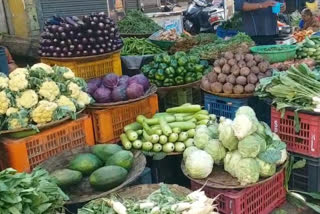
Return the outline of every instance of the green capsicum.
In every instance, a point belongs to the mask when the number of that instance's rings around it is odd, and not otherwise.
[[[161,81],[165,79],[165,77],[164,70],[160,69],[159,68],[155,74],[155,78],[156,80],[160,80]]]
[[[186,55],[186,53],[181,51],[179,51],[175,53],[174,58],[177,60],[182,57],[185,57]]]
[[[185,68],[183,67],[178,67],[176,70],[177,75],[183,76],[186,72]]]
[[[163,86],[163,82],[159,80],[154,80],[154,84],[159,87]]]
[[[204,70],[204,66],[200,64],[196,64],[194,67],[194,71],[197,72],[202,73]]]
[[[186,79],[184,79],[186,83],[190,83],[195,81],[195,79],[193,73],[188,72],[187,74],[186,72],[185,78]]]
[[[155,77],[155,73],[158,71],[155,69],[150,69],[149,73],[148,74],[148,78],[150,79],[154,79]]]
[[[173,67],[169,67],[165,69],[165,74],[170,77],[174,77],[175,73],[175,69]]]
[[[187,57],[183,57],[185,56],[181,57],[178,59],[178,65],[181,66],[185,66],[188,62],[188,61]]]
[[[160,63],[159,65],[159,69],[161,69],[165,70],[168,66],[168,65],[164,63]]]
[[[177,68],[178,67],[178,63],[177,60],[173,59],[171,59],[170,66],[174,68]]]
[[[154,58],[154,62],[159,63],[163,62],[162,61],[162,54],[158,54],[160,55],[155,55]]]
[[[200,61],[199,57],[195,56],[189,56],[189,60],[191,63],[198,64]]]
[[[175,81],[177,85],[185,84],[184,83],[184,78],[181,76],[177,76],[176,78],[175,76]]]
[[[174,80],[168,78],[163,81],[163,86],[167,87],[175,85],[175,84]]]
[[[164,55],[163,58],[163,62],[167,64],[170,64],[171,60],[171,57],[168,55]]]
[[[187,63],[186,68],[187,72],[194,72],[195,66],[193,63]]]
[[[196,74],[196,80],[198,80],[202,79],[203,75],[203,74],[199,72],[197,73]]]

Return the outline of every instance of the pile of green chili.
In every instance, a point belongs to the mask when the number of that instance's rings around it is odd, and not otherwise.
[[[147,40],[148,39],[130,38],[124,38],[123,41],[124,41],[124,45],[121,51],[121,55],[123,56],[134,55],[152,55],[156,54],[163,53],[163,51],[161,48]]]

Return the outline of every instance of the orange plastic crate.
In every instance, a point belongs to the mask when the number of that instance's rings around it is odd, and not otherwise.
[[[95,136],[96,143],[114,143],[119,141],[119,138],[123,131],[124,126],[136,121],[136,117],[139,115],[144,115],[150,117],[154,115],[158,110],[158,98],[156,94],[139,101],[127,104],[111,107],[101,110],[89,110],[92,116]]]
[[[122,75],[122,69],[121,65],[120,52],[118,52],[110,55],[94,56],[87,57],[71,58],[70,59],[66,58],[61,58],[59,61],[59,58],[41,58],[41,62],[52,66],[56,65],[70,68],[75,74],[78,77],[80,77],[86,80],[101,77],[109,73],[114,73],[118,75]]]
[[[82,115],[79,119],[67,122],[39,133],[35,135],[20,139],[4,138],[1,139],[0,150],[3,155],[0,156],[0,168],[1,166],[1,162],[4,168],[11,167],[21,172],[24,171],[28,172],[44,161],[64,151],[74,148],[81,147],[87,145],[94,145],[94,137],[91,117],[88,115]]]

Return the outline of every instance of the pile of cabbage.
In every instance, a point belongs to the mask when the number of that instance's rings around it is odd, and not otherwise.
[[[67,116],[75,117],[75,113],[84,108],[94,100],[85,92],[87,87],[86,83],[83,79],[75,77],[75,75],[69,68],[56,66],[52,67],[42,63],[36,63],[32,67],[22,68],[18,68],[11,72],[8,77],[4,74],[0,74],[0,130],[8,130],[31,127],[36,129],[36,125],[42,125],[54,121],[59,120]]]
[[[183,154],[185,163],[186,170],[189,176],[195,179],[203,179],[209,176],[212,172],[214,164],[224,166],[224,170],[237,179],[241,185],[246,185],[256,183],[261,178],[270,177],[276,173],[276,167],[284,163],[287,158],[286,144],[274,133],[266,123],[258,121],[254,111],[249,106],[244,106],[239,108],[233,121],[222,117],[219,124],[216,122],[207,126],[202,125],[197,127],[194,142],[195,146],[188,147]]]

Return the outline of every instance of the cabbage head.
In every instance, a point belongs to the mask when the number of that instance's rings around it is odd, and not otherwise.
[[[234,177],[236,177],[235,170],[236,169],[239,162],[242,158],[240,153],[237,150],[232,152],[227,152],[227,153],[224,159],[224,170],[226,171]]]
[[[245,185],[255,183],[259,180],[259,174],[260,170],[258,162],[255,159],[251,158],[244,158],[239,161],[236,166],[235,171],[236,176],[241,185]]]
[[[212,139],[217,139],[219,138],[219,134],[218,125],[219,127],[218,122],[217,124],[216,122],[208,126],[209,134]]]
[[[252,134],[257,131],[257,125],[258,121],[253,119],[252,120],[250,116],[243,114],[241,114],[236,116],[233,122],[232,127],[236,137],[240,140]]]
[[[276,163],[276,165],[281,165],[286,161],[288,157],[287,150],[286,149],[282,149],[281,152],[281,156],[280,161],[279,159]]]
[[[243,106],[239,108],[236,112],[236,116],[242,115],[246,115],[250,117],[252,119],[254,119],[255,118],[256,120],[256,115],[254,111],[251,107],[247,106]]]
[[[238,145],[238,140],[236,136],[235,137],[234,132],[231,125],[233,123],[231,123],[226,120],[226,121],[223,122],[219,124],[219,140],[225,148],[226,148],[230,151],[233,151],[237,149]]]
[[[274,164],[267,163],[262,160],[258,158],[256,158],[257,161],[259,165],[260,170],[259,173],[261,177],[269,177],[275,174],[276,170],[276,165]]]
[[[197,147],[193,146],[186,148],[183,154],[183,160],[186,161],[187,157],[193,152],[199,150]]]
[[[260,153],[261,145],[262,143],[259,141],[265,141],[257,135],[250,135],[243,139],[244,140],[239,141],[238,148],[239,151],[242,157],[247,158],[254,158]]]
[[[210,140],[204,149],[204,151],[208,153],[213,159],[216,164],[222,163],[221,162],[224,158],[226,154],[226,150],[225,149],[221,143],[221,142],[215,139],[211,139],[213,140]]]
[[[205,147],[208,143],[210,139],[210,137],[208,133],[209,132],[199,132],[197,130],[194,138],[194,142],[195,146],[199,149],[204,149]]]
[[[214,162],[210,155],[206,152],[201,150],[199,150],[191,153],[187,158],[185,162],[185,164],[186,170],[189,176],[195,179],[203,179],[207,177],[211,174],[213,167]]]

